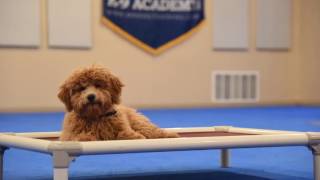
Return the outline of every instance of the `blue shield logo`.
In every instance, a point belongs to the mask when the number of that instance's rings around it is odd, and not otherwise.
[[[188,37],[199,28],[204,20],[204,0],[103,0],[103,13],[102,22],[119,34],[145,50],[153,54],[158,54],[182,41]]]

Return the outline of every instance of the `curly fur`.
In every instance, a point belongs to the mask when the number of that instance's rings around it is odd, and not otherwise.
[[[168,138],[179,137],[176,133],[166,131],[151,123],[146,117],[139,113],[134,109],[121,105],[119,105],[121,92],[123,85],[121,81],[109,71],[101,66],[90,66],[92,67],[83,68],[76,70],[62,85],[58,94],[59,99],[65,104],[67,112],[64,119],[63,128],[60,140],[65,141],[86,141],[105,140],[128,139],[163,138]],[[109,113],[113,111],[117,112],[113,115],[105,115]],[[94,96],[94,100],[90,100],[89,96]]]

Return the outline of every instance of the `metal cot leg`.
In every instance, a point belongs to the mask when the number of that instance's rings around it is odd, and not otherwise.
[[[68,168],[54,168],[54,175],[53,179],[56,180],[68,180]]]
[[[70,156],[69,155],[67,152],[63,151],[54,151],[53,154],[53,168],[54,166],[53,175],[54,176],[53,179],[56,180],[68,180],[68,170],[70,162],[75,158]]]
[[[1,147],[0,145],[0,180],[3,180],[4,178],[4,172],[3,174],[4,170],[4,164],[3,166],[4,162],[4,153],[7,148],[5,147]]]
[[[220,158],[221,162],[221,167],[224,168],[228,168],[229,166],[229,150],[227,149],[221,149],[221,158],[220,156],[221,160]]]
[[[315,155],[314,156],[314,179],[316,180],[320,180],[320,171],[319,173],[320,169],[320,155],[319,153]]]
[[[313,160],[314,162],[313,161],[314,167],[314,179],[316,180],[320,180],[320,145],[311,145],[310,148],[313,154]]]

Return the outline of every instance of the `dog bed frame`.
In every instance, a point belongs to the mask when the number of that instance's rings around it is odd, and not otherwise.
[[[228,126],[216,126],[214,127],[182,128],[168,128],[167,130],[179,133],[182,138],[155,139],[133,140],[92,141],[86,142],[75,142],[71,141],[67,142],[57,141],[61,132],[41,132],[19,133],[0,133],[0,180],[3,180],[3,158],[5,150],[9,148],[18,148],[52,155],[53,159],[53,175],[54,180],[67,180],[69,163],[77,157],[82,155],[103,154],[112,154],[142,152],[180,151],[187,150],[196,150],[221,149],[221,167],[229,167],[229,149],[234,148],[276,147],[285,146],[306,146],[312,151],[314,158],[314,180],[320,180],[320,132],[305,132],[285,131],[245,128],[240,128]]]

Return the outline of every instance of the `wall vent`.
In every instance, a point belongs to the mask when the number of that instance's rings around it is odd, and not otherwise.
[[[257,102],[259,99],[259,72],[255,71],[214,71],[212,74],[212,102],[229,102],[231,103],[236,102],[242,103],[251,102]]]

